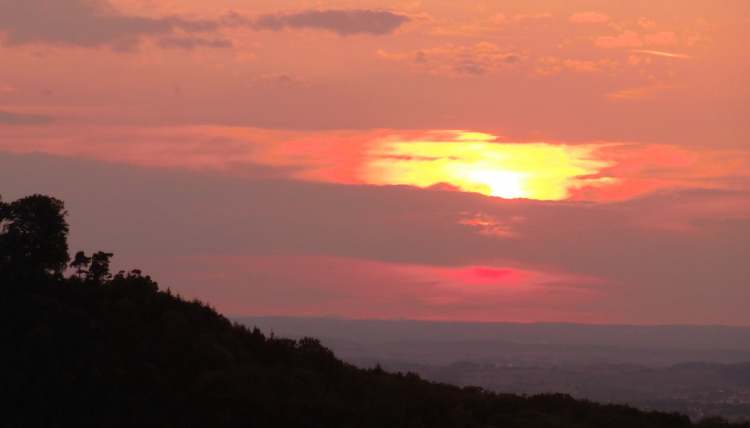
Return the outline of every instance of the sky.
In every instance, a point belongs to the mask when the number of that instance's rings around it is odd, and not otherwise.
[[[750,132],[748,35],[750,3],[745,0],[634,0],[622,3],[587,0],[428,1],[402,0],[0,0],[0,195],[7,201],[32,193],[49,194],[67,201],[73,249],[113,251],[117,269],[140,268],[181,296],[203,299],[225,314],[479,321],[750,325]]]

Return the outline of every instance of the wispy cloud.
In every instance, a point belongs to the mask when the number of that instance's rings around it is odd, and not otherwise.
[[[623,101],[636,100],[653,97],[659,93],[666,91],[672,88],[671,86],[663,84],[651,84],[653,85],[648,85],[622,89],[611,92],[606,94],[606,97],[614,101]]]
[[[33,125],[46,124],[51,122],[53,119],[47,116],[39,115],[15,113],[0,110],[0,125]]]
[[[636,53],[657,56],[662,57],[673,58],[684,59],[688,59],[692,58],[691,56],[684,54],[655,50],[635,49],[630,52]]]
[[[396,61],[408,62],[419,68],[434,74],[457,76],[480,76],[517,63],[523,59],[520,53],[503,49],[493,43],[481,42],[473,45],[448,45],[402,53],[393,53],[382,50],[378,52],[381,58]]]

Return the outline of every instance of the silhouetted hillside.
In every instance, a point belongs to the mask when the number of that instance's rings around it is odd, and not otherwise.
[[[427,382],[412,374],[389,374],[378,368],[364,371],[342,362],[314,339],[291,340],[265,336],[259,331],[234,324],[201,302],[185,300],[159,289],[154,281],[137,271],[112,276],[109,272],[110,253],[75,254],[70,277],[62,275],[67,262],[67,230],[62,202],[35,195],[9,204],[0,202],[0,279],[4,295],[0,304],[3,345],[2,388],[5,398],[2,425],[12,427],[152,426],[157,427],[619,427],[707,427],[736,426],[717,420],[694,425],[683,415],[648,413],[622,406],[607,406],[573,399],[563,395],[547,395],[528,398],[488,393],[478,388],[464,388]]]

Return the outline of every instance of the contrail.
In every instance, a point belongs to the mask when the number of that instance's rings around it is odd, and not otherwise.
[[[692,58],[691,56],[684,54],[675,53],[653,50],[642,50],[631,50],[631,52],[651,55],[671,58],[675,58],[688,59]]]

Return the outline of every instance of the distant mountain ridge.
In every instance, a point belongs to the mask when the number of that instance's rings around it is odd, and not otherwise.
[[[314,333],[318,335],[338,338],[357,337],[364,341],[375,342],[409,340],[436,341],[450,341],[460,338],[467,341],[503,341],[524,344],[587,346],[610,346],[624,348],[691,349],[719,349],[743,351],[750,351],[750,327],[707,325],[657,325],[653,326],[562,323],[525,323],[401,320],[367,320],[316,317],[246,316],[233,318],[237,321],[251,323],[263,329],[274,329],[290,335]]]
[[[524,360],[534,364],[551,365],[560,363],[581,364],[641,364],[649,366],[668,366],[681,363],[697,361],[733,364],[750,361],[750,328],[717,326],[625,326],[611,325],[487,323],[393,320],[353,320],[330,318],[284,317],[238,317],[234,320],[247,325],[258,326],[262,331],[292,337],[315,336],[346,360],[353,361],[366,359],[397,360],[430,364],[448,364],[463,360],[483,362],[514,362]]]

